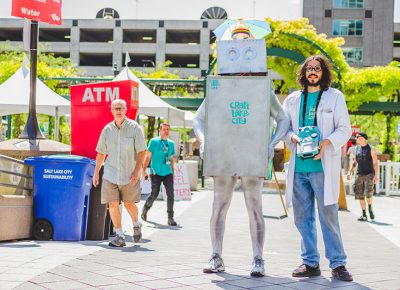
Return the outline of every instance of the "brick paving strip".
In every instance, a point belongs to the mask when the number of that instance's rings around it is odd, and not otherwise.
[[[16,289],[165,289],[318,289],[400,289],[400,248],[379,234],[366,223],[359,223],[351,212],[339,212],[346,252],[349,258],[348,267],[356,280],[351,283],[332,280],[324,253],[321,232],[318,230],[322,277],[310,279],[296,279],[291,277],[291,271],[300,264],[300,245],[299,236],[291,217],[283,219],[271,218],[283,214],[278,194],[271,192],[262,196],[267,230],[264,254],[267,276],[262,278],[251,278],[249,274],[252,258],[247,214],[242,193],[235,193],[227,218],[223,257],[226,265],[226,272],[217,274],[202,274],[202,267],[210,257],[209,219],[211,211],[212,191],[201,191],[196,193],[198,200],[177,218],[180,227],[174,229],[165,225],[166,221],[166,213],[151,223],[143,223],[144,239],[138,244],[128,242],[126,248],[110,249],[103,244],[104,249],[80,257],[64,263],[19,285]],[[159,229],[149,236],[145,231],[155,228]],[[7,288],[7,284],[0,282],[0,289]],[[166,211],[164,203],[158,210]],[[152,216],[150,211],[149,215],[150,221]]]

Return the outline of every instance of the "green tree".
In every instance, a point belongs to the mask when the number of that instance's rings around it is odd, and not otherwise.
[[[267,48],[276,47],[297,52],[305,57],[314,54],[326,54],[341,73],[341,81],[338,77],[338,73],[334,72],[336,79],[336,84],[341,87],[346,99],[350,113],[357,110],[360,105],[366,103],[374,101],[377,102],[400,101],[399,95],[400,81],[400,68],[398,62],[393,62],[385,66],[380,66],[361,68],[353,68],[348,65],[342,52],[341,47],[344,43],[344,39],[340,37],[334,38],[329,38],[324,34],[318,34],[315,28],[310,24],[308,19],[304,18],[296,20],[288,21],[273,20],[268,18],[267,20],[270,24],[272,32],[266,38]],[[397,158],[394,153],[395,148],[392,141],[395,137],[395,128],[398,121],[394,116],[388,116],[374,115],[372,120],[378,121],[377,126],[367,126],[361,125],[362,129],[374,137],[381,141],[380,148],[382,152],[391,154],[393,158]],[[283,81],[276,82],[276,86],[280,89],[281,93],[287,93],[290,88],[298,87],[295,76],[298,68],[298,64],[292,60],[280,57],[268,57],[268,67],[276,71],[283,77]],[[370,123],[371,116],[356,118],[366,123]],[[355,118],[351,118],[354,123]]]
[[[44,82],[53,90],[61,94],[65,93],[65,89],[58,87],[61,82],[50,78],[57,77],[69,77],[76,76],[79,72],[75,65],[68,59],[60,57],[55,57],[54,54],[48,53],[38,53],[37,74],[38,78],[44,79]],[[0,84],[7,80],[10,76],[14,74],[17,69],[21,67],[24,55],[22,48],[16,47],[18,48],[12,47],[8,42],[0,46]],[[26,121],[26,117],[19,115],[13,116],[13,122],[12,137],[16,138],[20,135],[21,127],[24,127]],[[64,137],[65,143],[69,144],[70,137],[65,136],[65,134],[71,135],[65,130],[60,134],[64,134]],[[54,117],[50,117],[50,132],[53,132],[54,128]],[[68,127],[68,122],[63,125]],[[54,133],[50,135],[54,137]]]

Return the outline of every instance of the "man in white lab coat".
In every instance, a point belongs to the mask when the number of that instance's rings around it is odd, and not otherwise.
[[[286,195],[287,207],[293,206],[295,224],[302,237],[301,248],[302,264],[291,273],[295,277],[311,277],[321,275],[319,264],[320,257],[317,247],[317,236],[315,215],[315,199],[318,207],[318,212],[325,248],[325,254],[329,262],[333,277],[345,281],[352,281],[353,277],[345,267],[347,260],[342,241],[338,216],[338,199],[340,188],[341,148],[349,139],[351,135],[351,129],[348,112],[344,96],[339,90],[330,87],[332,79],[330,62],[324,56],[315,55],[306,59],[298,70],[297,79],[303,89],[292,93],[286,98],[283,107],[290,120],[290,128],[285,137],[285,141],[291,152],[289,167],[287,174]],[[304,141],[313,133],[317,133],[311,136],[318,141],[319,146],[314,148]]]

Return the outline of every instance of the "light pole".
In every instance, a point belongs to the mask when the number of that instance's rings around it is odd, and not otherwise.
[[[30,54],[30,92],[29,113],[27,122],[23,131],[18,138],[23,139],[28,139],[32,140],[41,139],[45,139],[39,128],[37,120],[36,111],[36,86],[37,64],[37,57],[38,35],[38,22],[33,20],[31,21]]]

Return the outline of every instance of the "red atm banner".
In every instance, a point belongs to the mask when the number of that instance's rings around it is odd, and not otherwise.
[[[88,157],[94,159],[97,154],[95,150],[99,136],[104,126],[113,120],[110,103],[116,99],[122,99],[126,101],[127,105],[127,117],[131,119],[136,119],[138,107],[138,83],[130,80],[125,81],[116,81],[77,85],[71,86],[71,148],[72,154]]]
[[[11,15],[14,16],[47,23],[51,24],[60,25],[62,20],[61,13],[62,0],[12,0],[12,11]]]

